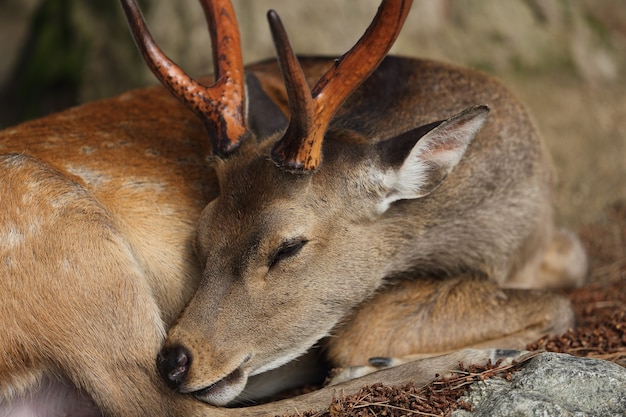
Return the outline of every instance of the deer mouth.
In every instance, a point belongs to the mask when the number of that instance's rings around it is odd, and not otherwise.
[[[247,373],[240,366],[222,379],[204,388],[189,393],[190,395],[203,402],[219,406],[225,406],[234,400],[243,390],[247,382]]]

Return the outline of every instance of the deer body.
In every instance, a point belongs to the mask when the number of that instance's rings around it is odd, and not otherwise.
[[[155,372],[150,373],[167,324],[173,321],[195,289],[199,272],[190,244],[194,223],[213,186],[202,157],[205,141],[199,140],[198,129],[172,99],[158,89],[147,89],[102,102],[90,104],[4,131],[0,140],[2,180],[1,191],[1,272],[4,290],[0,303],[3,325],[0,368],[0,408],[14,397],[28,394],[42,381],[59,376],[92,395],[100,408],[113,415],[139,415],[152,411],[164,414],[163,393],[154,392],[158,382]],[[177,128],[153,129],[158,120],[180,121]],[[134,391],[140,399],[153,391],[151,409],[127,394]]]
[[[216,408],[197,400],[222,406],[240,395],[249,378],[277,368],[319,344],[335,366],[365,365],[371,356],[417,357],[455,351],[468,347],[520,347],[547,332],[561,332],[572,323],[571,309],[562,298],[545,292],[506,288],[576,285],[584,274],[584,258],[575,239],[553,229],[550,195],[552,170],[547,152],[522,106],[501,84],[477,72],[430,61],[390,57],[329,114],[319,105],[315,117],[328,119],[317,154],[283,139],[298,130],[293,88],[282,81],[289,56],[279,53],[280,64],[273,60],[247,66],[244,141],[231,140],[241,129],[203,122],[214,136],[213,163],[205,163],[212,150],[201,122],[160,87],[141,89],[17,126],[0,132],[0,279],[4,288],[0,303],[0,416],[45,406],[47,394],[66,399],[54,410],[84,415],[131,416],[262,415],[327,400],[333,389],[287,403],[234,410]],[[410,379],[429,377],[457,363],[459,354],[426,366],[385,371],[390,383],[406,381],[406,369],[414,369]],[[327,58],[301,58],[302,74],[311,87],[339,64]],[[578,270],[551,269],[557,261],[577,254]],[[557,239],[567,248],[558,253],[554,248]]]
[[[504,347],[523,347],[522,339],[536,337],[517,333],[530,322],[545,323],[531,333],[565,330],[573,319],[566,302],[547,293],[501,290],[526,283],[527,276],[547,276],[541,269],[553,237],[550,200],[552,168],[542,144],[521,105],[503,86],[478,73],[429,61],[389,57],[376,71],[418,81],[401,86],[373,75],[359,88],[332,122],[324,142],[324,163],[311,177],[294,177],[277,169],[268,157],[274,138],[258,144],[243,143],[240,151],[216,166],[223,192],[203,210],[198,229],[215,232],[197,234],[196,250],[205,272],[202,284],[170,333],[163,352],[166,358],[183,345],[193,359],[180,390],[191,393],[226,379],[233,385],[245,383],[246,376],[266,371],[298,357],[326,335],[350,334],[345,338],[331,336],[323,345],[336,366],[365,365],[370,356],[434,354],[479,344],[500,325],[474,316],[489,316],[510,305],[517,316],[507,316],[507,326],[498,338],[512,337]],[[494,108],[456,169],[426,197],[396,201],[380,214],[381,196],[377,194],[382,170],[377,167],[387,140],[433,120],[441,120],[468,107],[472,99]],[[449,335],[431,338],[424,335],[404,344],[408,330],[427,318],[418,315],[435,304],[435,293],[461,276],[456,293],[472,290],[476,296],[448,305],[437,320],[460,327]],[[410,282],[384,305],[390,306],[409,294],[426,299],[413,302],[415,310],[406,320],[408,326],[391,337],[392,324],[386,329],[382,347],[375,323],[397,323],[398,317],[388,320],[366,300],[383,298],[394,290],[385,288],[397,280]],[[296,256],[273,266],[267,266],[277,247],[307,241]],[[282,330],[264,346],[250,329],[262,323]],[[437,82],[448,80],[444,96],[460,90],[463,97],[476,97],[459,103],[446,102]],[[376,107],[359,106],[360,94],[371,94]],[[209,402],[220,401],[199,392],[199,397]],[[522,312],[533,299],[532,314]],[[365,310],[350,315],[358,304]],[[572,285],[563,274],[561,285]],[[252,249],[233,252],[233,246]],[[389,113],[389,118],[380,115],[380,108]],[[464,317],[475,317],[469,322],[463,325]],[[268,76],[265,68],[258,77]],[[238,340],[236,348],[229,340]]]

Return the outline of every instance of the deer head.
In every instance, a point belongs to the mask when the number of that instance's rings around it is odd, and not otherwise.
[[[477,105],[445,120],[431,120],[429,124],[412,126],[399,133],[382,121],[372,129],[352,129],[348,120],[337,115],[343,103],[380,64],[396,38],[411,6],[409,0],[385,0],[364,36],[309,88],[277,13],[270,11],[268,17],[284,79],[289,106],[288,121],[253,74],[244,75],[235,14],[229,2],[202,0],[214,47],[215,83],[207,88],[187,75],[158,49],[149,33],[133,0],[122,0],[135,38],[148,65],[165,86],[204,121],[213,147],[212,163],[219,179],[220,195],[203,210],[195,241],[197,255],[205,269],[199,289],[171,331],[157,361],[164,378],[177,390],[214,404],[227,404],[243,390],[248,377],[281,366],[302,354],[327,335],[356,306],[371,296],[389,275],[411,268],[413,250],[409,244],[427,222],[419,220],[419,202],[429,197],[450,174],[485,121],[489,108]],[[358,98],[351,108],[359,108]]]

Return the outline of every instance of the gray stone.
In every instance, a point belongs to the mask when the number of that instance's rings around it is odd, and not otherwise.
[[[473,411],[457,410],[451,415],[455,417],[533,417],[537,416],[556,417],[617,416],[626,416],[626,369],[611,362],[595,359],[574,357],[567,354],[543,353],[529,361],[522,370],[514,374],[510,382],[498,377],[474,383],[469,393],[461,399],[472,405]]]

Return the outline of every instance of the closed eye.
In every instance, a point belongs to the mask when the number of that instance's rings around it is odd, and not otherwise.
[[[268,259],[268,265],[270,269],[272,268],[281,261],[288,258],[295,256],[302,248],[308,241],[304,239],[296,239],[292,240],[284,241],[275,252],[273,252]]]

